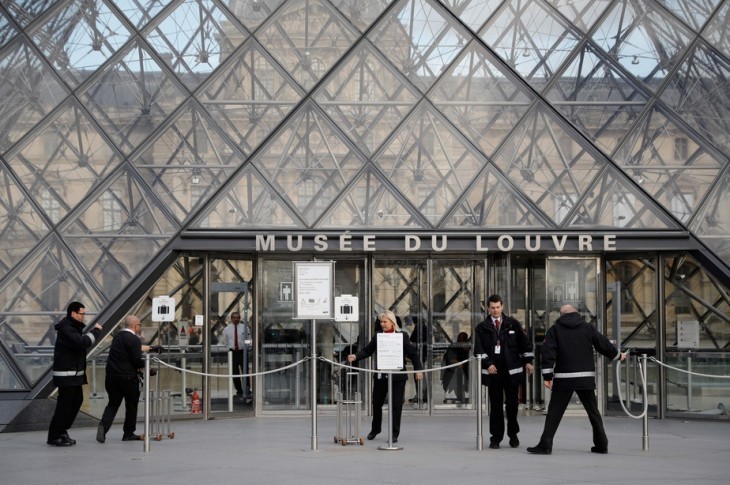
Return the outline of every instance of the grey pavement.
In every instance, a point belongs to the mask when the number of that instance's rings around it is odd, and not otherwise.
[[[387,444],[387,433],[362,445],[335,445],[336,416],[319,413],[317,430],[317,450],[313,452],[311,417],[266,417],[176,421],[172,423],[174,438],[151,442],[150,453],[143,453],[143,442],[121,442],[121,424],[114,424],[104,445],[95,442],[95,428],[73,428],[70,434],[79,444],[65,449],[45,445],[46,431],[0,434],[0,485],[169,483],[194,484],[219,482],[254,484],[481,484],[612,484],[621,483],[704,484],[730,484],[730,421],[649,420],[649,451],[642,451],[642,421],[622,417],[604,418],[609,440],[609,455],[590,454],[591,432],[587,417],[565,416],[557,433],[552,456],[529,455],[524,449],[537,443],[544,420],[543,415],[521,416],[520,448],[512,449],[504,442],[500,450],[488,450],[487,417],[484,417],[484,450],[476,450],[476,415],[410,415],[404,411],[399,451],[385,451],[377,448]],[[369,416],[362,419],[362,437],[369,431]]]

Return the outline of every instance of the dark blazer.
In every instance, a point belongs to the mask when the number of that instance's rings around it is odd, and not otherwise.
[[[403,353],[404,359],[403,364],[400,370],[405,370],[406,366],[405,361],[406,356],[411,361],[415,370],[423,370],[423,366],[419,357],[417,349],[410,341],[407,334],[404,332],[395,332],[403,336]],[[356,353],[356,361],[362,360],[371,356],[377,352],[377,338],[378,334],[383,332],[377,332],[367,345]],[[408,380],[408,375],[406,374],[394,374],[393,381]],[[376,378],[383,378],[387,377],[386,373],[380,376],[376,373]],[[377,370],[377,361],[374,366]]]
[[[491,385],[491,375],[487,374],[486,369],[493,364],[501,371],[508,371],[514,384],[519,383],[523,377],[523,366],[528,363],[532,363],[534,359],[534,354],[532,350],[532,343],[516,319],[503,314],[499,331],[498,332],[490,316],[478,325],[475,330],[475,339],[474,354],[478,356],[484,354],[488,356],[482,360],[482,380],[484,385]],[[498,339],[500,343],[500,355],[495,354],[495,347]]]
[[[143,358],[141,349],[142,343],[139,337],[133,332],[126,330],[120,330],[113,338],[110,348],[106,366],[106,376],[111,377],[124,378],[129,379],[136,378],[138,370],[144,368],[145,363]]]

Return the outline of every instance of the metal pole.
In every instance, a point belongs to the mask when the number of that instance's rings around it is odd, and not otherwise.
[[[688,354],[687,361],[687,412],[691,412],[692,408],[692,358],[690,354]]]
[[[392,380],[393,374],[389,372],[387,377],[388,379],[388,442],[387,446],[379,446],[378,449],[385,450],[402,450],[404,447],[393,445],[392,438],[393,412],[392,389]]]
[[[231,412],[233,411],[233,378],[228,378],[228,411]],[[237,373],[234,372],[232,351],[228,351],[227,354],[229,375],[233,375]]]
[[[316,397],[317,393],[317,366],[316,343],[316,320],[312,318],[311,332],[312,330],[311,345],[311,405],[312,409],[311,428],[311,450],[314,451],[318,450],[317,437],[317,401]]]
[[[144,400],[145,404],[144,415],[144,443],[143,448],[145,453],[150,453],[150,390],[149,386],[150,378],[150,355],[148,351],[145,355],[144,388]]]
[[[648,408],[643,417],[643,424],[642,447],[643,452],[649,450],[648,418]],[[647,354],[642,354],[642,361],[643,367],[642,371],[643,375],[643,381],[641,382],[647,383]],[[648,402],[648,391],[645,387],[643,390],[643,399]],[[644,406],[646,409],[646,402],[644,402]]]
[[[476,444],[477,450],[483,450],[483,431],[482,408],[482,402],[483,398],[482,394],[481,375],[481,354],[475,361],[475,368],[471,375],[474,377],[476,388],[476,409],[477,425]]]

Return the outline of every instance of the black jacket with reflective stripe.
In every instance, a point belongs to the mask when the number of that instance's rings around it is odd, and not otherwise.
[[[593,349],[608,358],[615,359],[620,355],[618,349],[602,334],[596,330],[594,326],[584,321],[578,312],[563,314],[547,332],[541,351],[541,362],[543,378],[547,381],[553,380],[553,390],[584,390],[596,388]]]
[[[55,324],[56,338],[54,349],[53,374],[53,383],[59,387],[79,386],[87,383],[86,372],[86,357],[87,351],[99,337],[100,329],[95,329],[86,334],[82,333],[84,324],[67,316]]]
[[[486,385],[491,384],[492,376],[486,373],[486,369],[493,364],[497,366],[498,370],[509,372],[513,384],[519,384],[524,377],[523,370],[524,365],[533,362],[534,358],[531,341],[517,320],[513,318],[503,314],[499,331],[496,328],[490,316],[478,325],[475,330],[474,353],[476,357],[486,353],[487,357],[481,361],[482,373],[482,383]],[[498,339],[500,343],[500,355],[495,355],[495,347]]]

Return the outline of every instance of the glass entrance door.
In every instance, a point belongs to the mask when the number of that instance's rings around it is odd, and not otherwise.
[[[207,370],[208,374],[231,375],[251,374],[254,368],[254,325],[252,320],[253,282],[253,262],[249,260],[210,258],[209,270],[208,333],[211,339],[208,348]],[[206,384],[209,414],[238,413],[252,410],[254,399],[254,384],[250,378],[209,377]],[[195,329],[190,336],[202,342],[204,333],[202,327]],[[239,334],[237,339],[234,330]]]
[[[560,315],[560,308],[565,304],[569,304],[576,308],[586,322],[592,324],[600,331],[605,331],[599,306],[598,293],[600,282],[598,276],[599,262],[597,258],[547,258],[546,273],[548,326],[553,325]],[[596,354],[597,384],[599,408],[603,410],[603,372]],[[568,410],[583,410],[582,405],[575,394]]]

